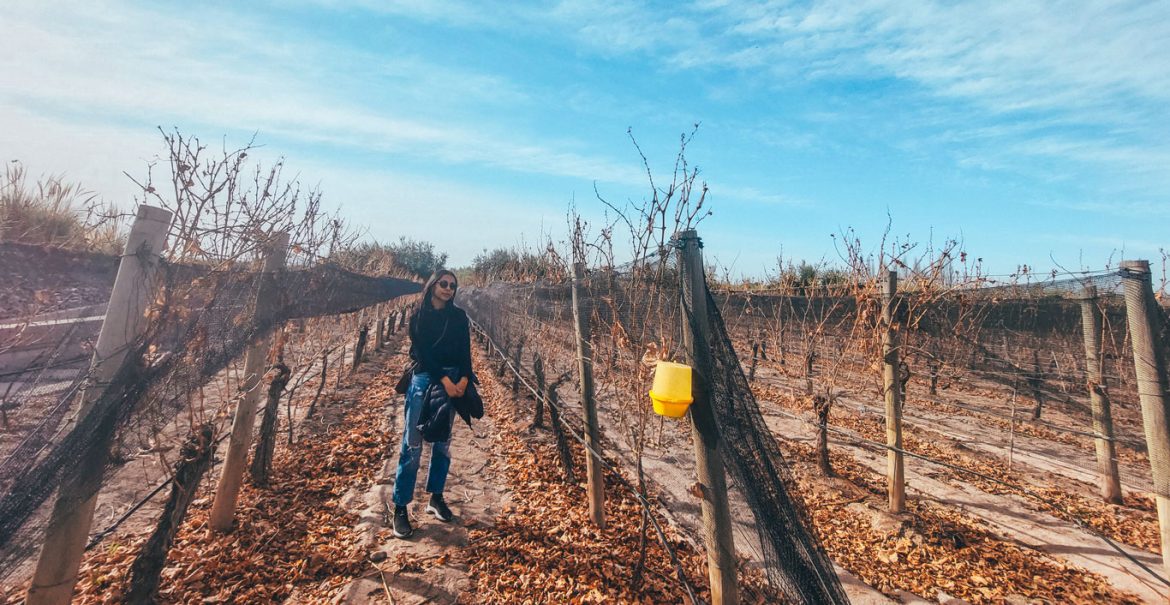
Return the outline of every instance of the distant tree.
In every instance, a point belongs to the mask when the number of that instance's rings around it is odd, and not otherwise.
[[[447,253],[436,252],[433,243],[401,237],[397,243],[364,242],[357,244],[337,255],[334,260],[346,268],[356,271],[366,273],[398,274],[412,277],[427,278],[436,270],[443,267],[447,259]]]
[[[485,250],[473,259],[471,273],[476,279],[483,280],[495,279],[513,281],[522,281],[558,277],[564,277],[563,263],[550,243],[542,254],[527,249],[505,248],[497,248],[490,251]]]
[[[396,243],[387,245],[386,248],[393,257],[393,263],[417,276],[424,278],[428,277],[435,271],[443,267],[447,261],[448,255],[444,252],[436,252],[433,243],[410,239],[404,236]]]

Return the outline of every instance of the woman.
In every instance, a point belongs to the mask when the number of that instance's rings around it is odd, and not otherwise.
[[[392,497],[395,505],[393,532],[399,538],[409,537],[413,532],[407,512],[407,505],[412,501],[423,444],[423,436],[418,424],[423,411],[425,395],[435,381],[439,381],[448,398],[462,398],[472,378],[469,323],[466,313],[453,303],[458,286],[456,276],[448,270],[438,270],[426,283],[422,300],[409,319],[409,333],[411,340],[410,354],[414,364],[414,372],[405,398],[404,431]],[[451,461],[448,441],[432,443],[426,489],[431,495],[425,511],[448,523],[454,517],[444,500],[443,491]]]

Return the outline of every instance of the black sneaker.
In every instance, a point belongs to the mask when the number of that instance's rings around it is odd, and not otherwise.
[[[433,493],[426,508],[426,512],[434,515],[439,520],[443,522],[450,522],[453,518],[453,514],[445,502],[441,493]]]
[[[393,522],[393,534],[398,538],[407,538],[411,536],[413,532],[406,506],[395,506]]]

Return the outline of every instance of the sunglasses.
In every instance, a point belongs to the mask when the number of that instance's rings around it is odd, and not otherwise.
[[[436,283],[436,285],[445,289],[456,290],[458,286],[454,281],[441,280]]]

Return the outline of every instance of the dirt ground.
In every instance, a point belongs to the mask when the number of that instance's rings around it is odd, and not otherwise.
[[[401,398],[389,390],[406,358],[401,334],[334,389],[332,378],[318,419],[304,424],[296,446],[278,448],[275,474],[284,485],[267,492],[247,487],[241,498],[239,529],[228,536],[212,536],[204,526],[216,469],[210,472],[165,570],[161,602],[224,602],[447,603],[559,602],[569,594],[583,602],[682,602],[684,597],[663,552],[649,569],[642,596],[626,593],[637,535],[635,505],[614,495],[614,529],[594,532],[583,515],[582,453],[574,481],[560,480],[552,432],[530,427],[533,401],[492,376],[484,380],[489,413],[471,429],[457,422],[447,497],[458,518],[443,524],[426,515],[421,479],[410,511],[417,531],[411,540],[395,540],[389,530],[390,500],[401,430]],[[1091,439],[1057,429],[1085,424],[1082,411],[1059,404],[1048,405],[1043,422],[1011,421],[1012,404],[995,384],[967,381],[929,397],[912,382],[905,410],[906,449],[986,474],[987,480],[913,458],[906,459],[909,512],[892,516],[884,511],[885,452],[860,442],[884,439],[884,410],[864,388],[840,392],[830,421],[845,432],[830,439],[837,477],[823,478],[812,463],[813,416],[803,395],[805,380],[772,361],[760,365],[754,388],[770,427],[781,441],[800,493],[854,603],[923,602],[1163,602],[1166,589],[1140,565],[1161,573],[1147,459],[1139,448],[1123,446],[1120,458],[1126,505],[1100,504]],[[694,474],[687,423],[663,421],[644,459],[658,513],[682,559],[682,568],[701,590],[705,580],[698,530],[698,503],[689,492]],[[129,558],[156,520],[162,495],[133,515],[86,556],[78,602],[116,602]],[[165,476],[172,461],[162,452],[142,452],[123,466],[100,502],[94,531],[108,527]],[[757,602],[769,602],[760,571],[761,552],[747,507],[733,491],[736,545],[744,559],[745,586]],[[601,394],[603,447],[630,476],[633,465],[618,421],[617,402]],[[1141,442],[1131,409],[1118,413],[1122,439]],[[560,390],[565,409],[580,414],[572,382]],[[485,376],[498,362],[477,349],[475,362]],[[6,602],[19,602],[20,586],[8,586],[1,594]],[[1097,533],[1113,538],[1129,557],[1110,547]],[[995,482],[1027,486],[1027,494]],[[840,383],[869,384],[864,376]],[[535,531],[516,520],[531,520]]]
[[[1087,425],[1082,413],[1059,404],[1050,404],[1043,413],[1044,422],[1030,422],[1030,406],[1024,411],[1017,410],[1013,431],[1011,399],[996,385],[972,381],[930,397],[922,387],[911,386],[904,412],[904,439],[908,450],[1027,488],[1033,495],[919,459],[907,457],[905,463],[909,497],[937,504],[970,519],[1004,543],[1022,546],[1068,566],[1097,574],[1112,586],[1142,602],[1162,602],[1167,588],[1130,557],[1158,573],[1163,572],[1158,551],[1156,516],[1151,507],[1149,466],[1143,454],[1125,446],[1119,456],[1126,506],[1102,504],[1091,438],[1051,429]],[[830,451],[882,478],[887,467],[886,452],[858,443],[857,437],[885,441],[884,405],[864,389],[840,391],[829,422],[850,432],[846,435],[835,434],[830,440]],[[794,444],[811,444],[815,438],[814,417],[806,402],[804,377],[789,377],[787,368],[765,362],[758,371],[755,390],[774,432]],[[866,384],[863,377],[846,377],[837,384]],[[1112,548],[1098,533],[1116,541],[1129,557]],[[1131,422],[1118,436],[1134,440]],[[1031,402],[1016,402],[1021,409]]]
[[[0,290],[0,319],[6,319],[61,309],[104,303],[108,300],[117,269],[118,257],[4,242],[0,247],[0,283],[5,284]]]
[[[401,429],[401,399],[391,387],[406,359],[401,335],[325,396],[317,416],[300,424],[295,446],[278,446],[271,489],[261,490],[246,483],[239,500],[236,530],[223,535],[210,532],[205,525],[218,469],[207,474],[168,558],[158,601],[164,603],[218,603],[239,602],[342,603],[683,602],[682,591],[669,560],[650,531],[645,566],[639,575],[635,570],[640,509],[612,474],[607,475],[607,528],[602,532],[591,526],[584,505],[584,455],[578,446],[573,451],[576,469],[571,481],[564,479],[550,426],[531,428],[531,401],[513,395],[492,376],[483,381],[488,415],[471,429],[458,423],[453,436],[453,463],[446,496],[458,518],[442,524],[423,512],[426,496],[420,480],[411,512],[417,531],[410,540],[396,540],[389,531],[390,499]],[[75,603],[119,603],[130,563],[157,517],[165,492],[112,531],[85,557]],[[164,457],[154,453],[124,464],[102,495],[94,525],[95,532],[105,528],[165,475]],[[700,598],[706,598],[704,558],[670,523],[664,510],[655,513]],[[746,602],[775,602],[758,571],[744,570]],[[4,586],[1,603],[21,602],[23,585]],[[629,586],[632,575],[642,576],[637,589]],[[488,365],[477,350],[477,364]]]

